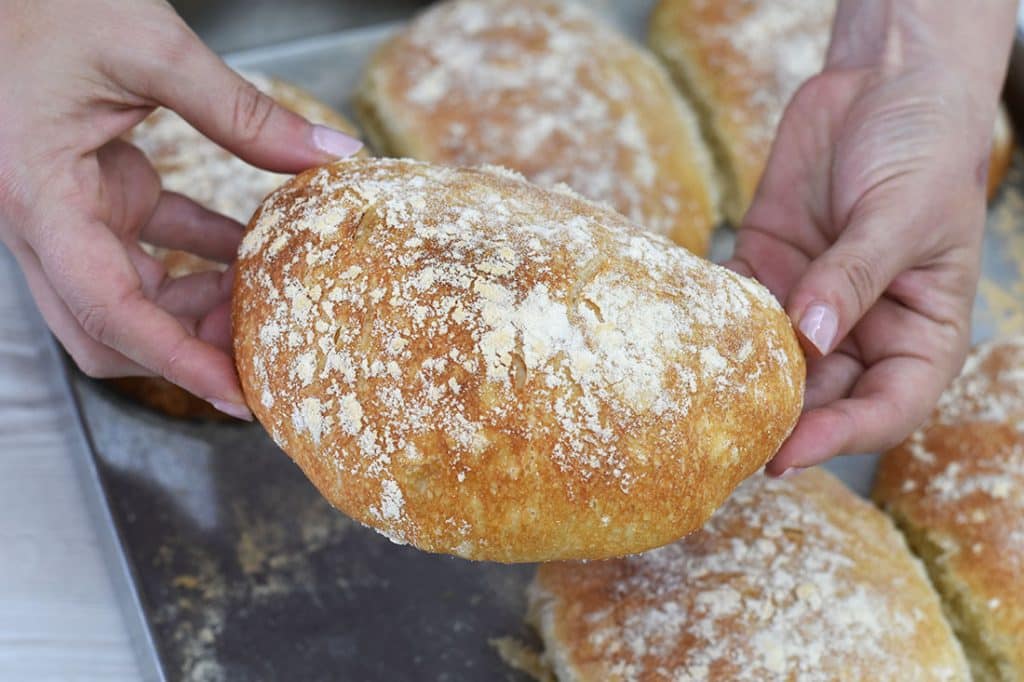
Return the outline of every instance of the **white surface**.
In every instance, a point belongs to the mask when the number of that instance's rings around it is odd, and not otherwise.
[[[53,372],[40,321],[35,312],[23,302],[21,275],[9,253],[0,245],[0,681],[93,680],[138,680],[139,672],[129,640],[72,459],[72,419]]]

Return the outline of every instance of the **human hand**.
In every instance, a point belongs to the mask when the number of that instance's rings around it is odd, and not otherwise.
[[[944,388],[960,368],[969,342],[970,316],[979,270],[985,211],[985,182],[989,143],[1003,65],[990,66],[991,77],[973,79],[971,69],[920,57],[927,51],[914,42],[859,50],[854,42],[880,33],[863,31],[863,24],[843,38],[839,22],[825,71],[802,86],[783,117],[760,187],[739,233],[733,267],[762,281],[785,305],[809,352],[805,410],[794,432],[767,468],[769,475],[809,466],[838,454],[877,451],[896,444],[927,416]]]
[[[139,149],[118,138],[158,106],[170,107],[209,138],[253,164],[277,172],[294,172],[356,152],[360,143],[339,132],[313,124],[274,103],[230,69],[198,39],[164,1],[147,0],[125,3],[114,0],[13,0],[0,5],[0,213],[0,236],[16,257],[45,320],[80,368],[91,376],[161,375],[236,417],[250,419],[231,359],[228,305],[232,271],[169,279],[162,264],[139,248],[139,238],[153,245],[185,250],[222,262],[232,261],[243,228],[232,220],[208,211],[180,195],[161,191],[159,178]]]

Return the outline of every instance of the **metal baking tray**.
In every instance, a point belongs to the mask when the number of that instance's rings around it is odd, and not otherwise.
[[[523,624],[524,590],[534,568],[469,562],[398,546],[331,509],[259,426],[190,423],[163,418],[120,398],[62,361],[69,397],[80,427],[82,475],[147,680],[227,680],[525,680],[523,675],[506,667],[488,641],[510,634],[530,642],[532,635]],[[344,112],[367,56],[395,28],[390,26],[331,35],[226,56],[235,67],[264,71],[296,82]],[[1011,181],[991,210],[985,248],[985,276],[975,313],[975,339],[1014,329],[1020,315],[1005,297],[1021,298],[1022,227],[1024,175],[1017,157]],[[642,38],[651,1],[623,3],[607,0],[592,3],[635,37]],[[874,456],[837,458],[827,465],[860,494],[866,494],[876,465]],[[732,234],[722,229],[715,240],[718,256],[728,252]]]

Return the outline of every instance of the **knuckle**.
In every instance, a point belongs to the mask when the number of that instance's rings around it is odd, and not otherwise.
[[[260,136],[275,107],[274,102],[251,83],[246,82],[239,85],[235,93],[232,116],[232,133],[241,143],[254,143]]]
[[[109,322],[110,318],[109,309],[107,305],[100,303],[83,304],[76,312],[76,318],[82,328],[88,336],[104,344],[104,342],[109,333]]]
[[[159,33],[157,38],[158,54],[165,64],[177,64],[182,63],[194,54],[199,42],[195,35],[177,16],[173,15],[172,19],[160,22],[157,29]]]
[[[184,347],[188,338],[183,336],[172,348],[161,361],[157,370],[164,379],[179,386],[183,378],[182,364],[181,361],[184,355]]]
[[[851,252],[842,255],[838,263],[840,270],[846,278],[850,290],[854,293],[859,310],[865,311],[873,304],[879,293],[879,286],[877,268],[869,259],[859,254]]]

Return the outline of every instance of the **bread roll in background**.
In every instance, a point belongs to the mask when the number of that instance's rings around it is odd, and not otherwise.
[[[701,117],[702,128],[715,155],[720,175],[723,213],[734,226],[739,226],[751,201],[767,161],[778,123],[789,101],[801,85],[823,68],[836,7],[836,0],[788,0],[782,3],[757,0],[660,0],[651,18],[649,41],[652,48],[668,66],[680,88]],[[1005,110],[1001,107],[995,126],[993,150],[990,164],[988,193],[990,200],[1005,177],[1013,146],[1013,136]]]
[[[873,495],[906,534],[911,547],[925,560],[932,579],[943,598],[945,609],[967,653],[975,680],[1008,682],[1024,679],[1024,432],[1024,338],[1005,343],[988,344],[973,352],[962,375],[945,394],[932,420],[898,447],[882,456]]]
[[[129,133],[128,140],[145,153],[160,176],[164,189],[186,195],[207,208],[225,215],[245,224],[266,195],[288,179],[289,175],[268,172],[250,165],[209,140],[172,111],[159,108]],[[170,417],[221,420],[232,420],[204,400],[161,378],[143,377],[127,377],[107,380],[107,384],[129,399]],[[355,127],[341,115],[300,88],[278,79],[258,73],[246,72],[244,76],[258,88],[272,97],[279,103],[316,123],[326,124],[356,136]],[[163,262],[169,277],[180,277],[213,270],[223,270],[226,266],[186,252],[142,244],[146,251]]]
[[[994,128],[987,180],[987,195],[989,200],[993,200],[1007,175],[1011,164],[1015,142],[1012,123],[1008,112],[1004,104],[1000,103]]]
[[[345,161],[304,173],[271,195],[254,217],[241,247],[233,309],[236,361],[246,397],[257,418],[332,504],[397,541],[468,558],[509,562],[617,556],[665,544],[699,527],[735,487],[770,458],[793,427],[801,409],[805,365],[787,316],[765,288],[638,228],[610,209],[592,203],[567,190],[544,190],[501,168],[455,169],[401,160]]]
[[[717,193],[713,165],[691,108],[679,97],[663,67],[647,52],[576,4],[554,0],[450,0],[426,10],[379,50],[365,72],[356,101],[360,123],[374,146],[383,154],[459,166],[494,164],[517,170],[544,187],[564,182],[590,199],[606,202],[637,223],[703,256],[717,220]]]
[[[940,610],[938,600],[921,567],[887,518],[824,471],[814,468],[786,481],[756,475],[744,483],[702,529],[674,544],[637,556],[606,562],[542,564],[529,591],[530,619],[543,637],[545,659],[560,682],[795,680],[895,680],[906,681],[969,680],[962,652]]]

